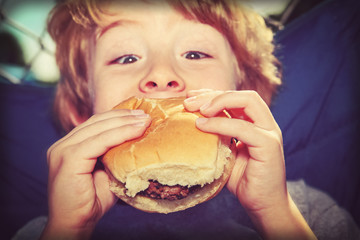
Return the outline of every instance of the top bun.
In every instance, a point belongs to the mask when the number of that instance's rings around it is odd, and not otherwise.
[[[229,146],[230,142],[229,138],[223,139],[215,134],[205,133],[195,128],[195,121],[201,114],[197,112],[187,112],[182,105],[185,98],[155,99],[143,99],[132,97],[116,106],[114,109],[141,109],[152,117],[152,122],[142,137],[124,143],[111,149],[103,156],[102,160],[112,180],[111,189],[116,195],[131,205],[145,211],[152,212],[162,212],[167,213],[182,210],[206,200],[212,197],[221,190],[228,178],[233,165],[233,156]],[[136,194],[148,188],[150,180],[155,180],[161,184],[171,186],[177,185],[188,186],[200,185],[205,187],[184,199],[172,201],[153,199]]]

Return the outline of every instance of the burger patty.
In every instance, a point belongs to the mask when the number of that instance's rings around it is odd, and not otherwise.
[[[185,186],[178,185],[172,186],[163,185],[158,182],[153,180],[149,180],[150,183],[149,187],[145,190],[139,193],[141,195],[155,199],[159,199],[174,200],[179,200],[184,198],[195,191],[199,188],[200,188],[200,185],[191,186],[190,188]]]

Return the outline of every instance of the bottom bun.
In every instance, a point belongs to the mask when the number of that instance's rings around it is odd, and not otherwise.
[[[235,162],[234,154],[231,154],[225,166],[224,171],[221,177],[215,180],[211,183],[205,185],[183,199],[170,201],[165,199],[155,199],[138,194],[134,197],[130,197],[125,193],[126,191],[125,185],[117,180],[108,172],[111,179],[110,190],[118,197],[126,203],[140,210],[151,213],[162,213],[166,214],[168,213],[180,211],[193,207],[198,204],[202,203],[211,199],[217,195],[222,189],[227,182],[229,178]]]

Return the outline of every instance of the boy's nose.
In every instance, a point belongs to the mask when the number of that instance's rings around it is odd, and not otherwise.
[[[140,87],[143,92],[148,92],[148,93],[152,92],[161,91],[166,91],[179,92],[183,90],[184,90],[184,85],[182,81],[176,80],[171,80],[167,81],[161,80],[148,80],[150,81],[146,81],[142,84],[140,84]]]
[[[156,71],[154,68],[154,72],[151,73],[141,81],[139,86],[141,91],[145,93],[166,92],[164,91],[171,92],[179,92],[184,91],[185,87],[185,84],[183,80],[173,72],[169,71]]]

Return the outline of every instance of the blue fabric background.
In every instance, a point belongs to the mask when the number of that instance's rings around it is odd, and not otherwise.
[[[359,148],[360,140],[360,90],[360,14],[360,1],[353,0],[345,1],[328,1],[293,22],[276,35],[279,46],[278,55],[283,64],[283,85],[278,96],[275,100],[272,109],[274,115],[283,132],[285,155],[288,179],[304,178],[308,184],[324,190],[337,200],[340,205],[344,206],[355,216],[358,223],[360,222],[360,173],[360,152]]]

